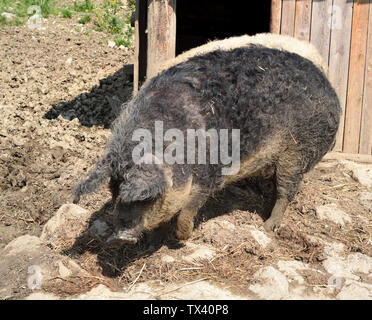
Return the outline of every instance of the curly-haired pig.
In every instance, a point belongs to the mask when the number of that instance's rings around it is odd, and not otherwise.
[[[275,230],[280,224],[286,208],[297,192],[304,174],[313,168],[333,146],[339,123],[340,111],[338,97],[324,73],[309,60],[291,52],[254,45],[230,50],[218,50],[195,56],[164,71],[147,82],[133,99],[123,109],[113,126],[113,132],[104,154],[90,173],[75,189],[75,203],[79,201],[80,196],[92,192],[108,178],[115,209],[116,238],[126,242],[135,243],[143,233],[165,224],[177,214],[176,235],[179,240],[189,239],[193,229],[193,218],[210,195],[233,182],[256,176],[275,179],[276,185],[276,202],[269,218],[264,225],[267,230]],[[177,161],[161,161],[162,153],[176,141],[165,134],[160,150],[154,151],[159,135],[154,127],[161,122],[163,133],[172,128],[183,134],[185,146],[189,129],[202,130],[216,129],[219,133],[225,128],[231,136],[239,130],[239,166],[232,174],[223,174],[224,169],[231,168],[233,164],[210,156],[204,165],[197,160],[202,143],[197,142],[195,154],[189,155],[186,148],[176,149],[185,151]],[[142,145],[143,149],[142,164],[135,160],[134,155]],[[207,155],[217,148],[207,143]],[[228,147],[229,154],[234,152],[233,145]],[[147,145],[143,144],[147,136]],[[193,155],[196,161],[190,161]]]

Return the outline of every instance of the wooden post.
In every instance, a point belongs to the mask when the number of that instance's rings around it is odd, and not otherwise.
[[[176,49],[176,0],[148,0],[148,13],[147,28],[148,34],[147,79],[148,79],[156,75],[159,64],[167,60],[175,57]]]
[[[271,3],[271,18],[270,29],[271,33],[280,34],[281,23],[282,7],[282,0],[272,0]]]
[[[368,34],[367,55],[365,71],[365,82],[363,103],[361,128],[360,147],[359,153],[366,154],[372,154],[372,3],[370,3],[369,24]]]
[[[329,60],[330,41],[332,10],[333,10],[332,3],[333,0],[315,1],[313,0],[312,14],[311,31],[311,43],[314,44],[322,56],[327,65]]]
[[[334,0],[333,7],[333,14],[330,45],[329,75],[329,79],[338,95],[342,111],[340,121],[340,126],[337,134],[335,148],[332,150],[337,151],[342,151],[343,147],[344,124],[345,118],[345,114],[346,98],[348,78],[350,49],[351,30],[353,9],[353,3],[342,0]]]
[[[294,36],[298,39],[303,40],[309,41],[310,39],[310,28],[311,20],[312,4],[312,0],[304,0],[300,1],[296,1],[295,22]]]
[[[369,1],[361,0],[354,0],[354,5],[351,42],[350,61],[348,87],[345,122],[345,127],[343,151],[349,153],[358,153],[359,149],[359,144],[361,124],[361,118],[363,98],[364,82],[366,60],[367,42],[368,33]]]
[[[136,94],[139,88],[141,82],[145,80],[146,73],[147,55],[147,36],[146,32],[147,24],[147,0],[136,0],[136,4],[135,35],[135,53],[134,70],[133,89],[133,93]]]
[[[285,35],[294,36],[295,16],[296,4],[296,0],[283,0],[282,3],[282,8],[281,29],[281,34]]]

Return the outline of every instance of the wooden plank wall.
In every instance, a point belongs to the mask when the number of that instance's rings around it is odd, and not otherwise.
[[[148,8],[147,28],[148,34],[147,65],[147,77],[150,78],[156,74],[159,64],[167,60],[175,57],[176,49],[176,0],[164,0],[160,1],[154,0],[147,0]]]
[[[329,78],[339,96],[342,113],[340,128],[337,137],[334,151],[341,151],[347,153],[372,154],[372,0],[272,0],[271,32],[293,36],[303,40],[308,40],[315,45],[329,66]]]

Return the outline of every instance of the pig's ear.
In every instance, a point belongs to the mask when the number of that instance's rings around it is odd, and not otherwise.
[[[129,203],[129,202],[149,200],[155,199],[165,193],[166,190],[172,186],[172,180],[171,176],[168,171],[161,170],[157,169],[158,170],[141,171],[137,170],[127,175],[127,181],[123,183],[120,187],[120,197],[121,201]]]
[[[109,153],[102,157],[96,164],[94,170],[90,171],[86,178],[77,185],[74,190],[74,198],[73,203],[78,203],[82,195],[90,193],[94,191],[110,176],[112,163],[114,160],[113,156]]]

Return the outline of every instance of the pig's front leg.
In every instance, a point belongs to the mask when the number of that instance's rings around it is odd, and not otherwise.
[[[182,240],[186,240],[191,237],[194,226],[194,218],[199,210],[203,205],[207,199],[207,195],[202,193],[189,197],[191,198],[188,202],[181,210],[178,217],[176,227],[176,235],[177,239]]]

